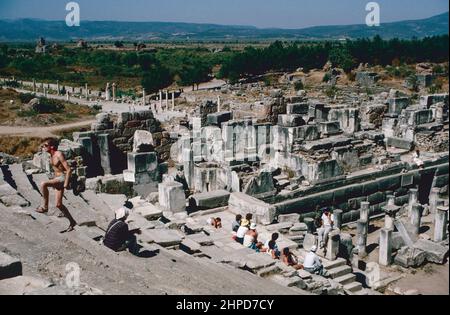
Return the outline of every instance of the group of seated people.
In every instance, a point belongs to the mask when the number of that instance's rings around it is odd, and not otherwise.
[[[292,267],[297,270],[302,269],[311,273],[320,275],[324,275],[324,270],[320,258],[316,255],[317,247],[313,246],[310,251],[306,256],[303,264],[300,264],[296,256],[292,253],[288,247],[284,248],[280,252],[277,242],[279,235],[278,233],[273,233],[270,239],[263,243],[258,240],[257,224],[252,221],[253,215],[248,213],[244,219],[241,215],[237,215],[234,222],[232,223],[233,239],[244,246],[257,252],[266,253],[274,259],[278,259],[288,266]],[[124,205],[115,212],[115,218],[109,225],[102,243],[107,247],[117,252],[123,251],[128,249],[132,254],[138,255],[140,248],[134,235],[142,233],[140,229],[130,230],[126,221],[130,213],[134,206],[131,202],[127,201]],[[323,231],[319,232],[319,239],[324,239],[331,230],[328,225],[333,223],[332,218],[329,213],[325,214],[323,215],[324,226]],[[222,228],[222,222],[221,218],[209,218],[207,223],[217,229]],[[323,240],[320,244],[324,243]]]
[[[292,267],[297,270],[302,269],[314,274],[323,275],[323,266],[320,259],[316,254],[317,248],[315,245],[307,255],[306,255],[304,263],[300,264],[297,257],[292,253],[288,247],[284,248],[280,252],[277,242],[279,235],[278,233],[273,233],[270,239],[263,243],[258,241],[257,224],[252,221],[253,217],[252,214],[247,214],[244,219],[241,215],[237,215],[234,222],[232,223],[233,239],[244,246],[251,249],[255,250],[256,252],[267,253],[274,259],[278,259],[288,266]]]

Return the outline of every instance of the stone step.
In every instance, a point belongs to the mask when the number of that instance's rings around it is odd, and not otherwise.
[[[99,198],[95,192],[91,190],[87,190],[83,192],[80,195],[87,203],[91,208],[102,215],[110,220],[114,219],[114,212],[103,200]]]
[[[262,277],[264,278],[269,277],[273,275],[279,274],[283,271],[276,265],[275,265],[265,268],[262,269],[257,272],[258,276]]]
[[[97,195],[105,204],[109,206],[109,207],[113,212],[114,213],[118,208],[122,207],[127,198],[125,195],[117,195],[101,193]]]
[[[51,287],[52,284],[50,282],[40,279],[32,277],[24,276],[19,276],[0,281],[0,295],[23,295],[30,294],[36,291]]]
[[[9,166],[9,169],[12,175],[12,177],[15,182],[17,186],[17,191],[26,199],[32,204],[37,206],[42,201],[42,197],[40,193],[35,189],[39,189],[39,187],[34,187],[31,182],[28,176],[23,172],[23,168],[21,164],[14,164]]]
[[[355,281],[356,279],[356,275],[352,273],[349,273],[349,274],[335,278],[334,277],[334,281],[335,281],[343,285],[345,285]]]
[[[344,285],[344,289],[354,293],[359,291],[362,290],[362,284],[358,282],[352,282]]]
[[[352,272],[352,268],[349,266],[339,266],[341,267],[337,267],[330,270],[326,270],[328,271],[328,275],[333,279],[346,275]]]
[[[337,260],[331,261],[326,259],[322,259],[322,263],[325,269],[328,270],[329,270],[346,265],[347,263],[347,261],[346,260],[342,258],[338,258]]]

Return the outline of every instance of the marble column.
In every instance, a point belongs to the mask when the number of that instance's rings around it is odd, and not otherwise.
[[[408,211],[408,216],[411,216],[411,212],[412,208],[413,205],[418,202],[418,189],[414,188],[411,188],[409,191]]]
[[[393,230],[384,228],[380,230],[379,249],[379,264],[385,266],[389,266],[392,262],[392,236]]]
[[[363,258],[367,256],[367,252],[366,248],[367,244],[367,236],[368,232],[367,227],[367,223],[366,221],[358,220],[357,225],[357,246],[358,254],[360,258]]]
[[[422,205],[416,203],[412,205],[411,215],[410,220],[411,218],[411,223],[414,228],[414,233],[417,237],[420,234],[421,218],[422,213],[423,209]]]
[[[335,209],[333,212],[334,220],[334,227],[337,229],[341,230],[342,226],[342,221],[343,211],[339,209]]]
[[[435,227],[434,236],[434,241],[436,242],[440,242],[446,239],[447,239],[448,235],[447,236],[448,217],[449,207],[442,206],[438,206],[436,210],[435,216],[434,229]]]

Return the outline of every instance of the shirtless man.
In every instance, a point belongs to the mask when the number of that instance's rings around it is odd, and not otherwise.
[[[55,176],[54,178],[41,184],[41,189],[44,200],[44,205],[35,210],[40,213],[48,213],[49,201],[49,187],[55,189],[56,193],[56,206],[69,221],[70,225],[68,229],[63,232],[71,232],[77,224],[67,208],[62,204],[63,200],[64,190],[68,188],[72,171],[65,158],[63,153],[57,150],[58,146],[57,140],[53,138],[48,138],[43,141],[42,147],[44,151],[50,154],[50,162],[53,168]]]

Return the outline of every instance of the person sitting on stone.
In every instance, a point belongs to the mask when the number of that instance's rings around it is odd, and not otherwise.
[[[258,242],[257,237],[258,239],[258,234],[256,230],[257,226],[256,223],[252,223],[249,230],[248,230],[244,236],[243,245],[248,248],[256,250],[261,249],[261,246],[258,247]]]
[[[211,226],[212,226],[217,229],[223,228],[222,227],[222,222],[220,217],[216,217],[218,218],[211,218],[207,220],[207,223]]]
[[[243,244],[244,240],[244,236],[245,236],[249,229],[249,225],[245,225],[245,221],[243,220],[241,224],[241,225],[236,233],[235,239],[238,243]]]
[[[425,168],[424,167],[424,163],[420,156],[420,152],[421,151],[417,150],[413,153],[413,162],[421,169]]]
[[[309,273],[323,276],[325,274],[324,269],[324,268],[320,259],[316,253],[317,249],[318,248],[314,245],[311,249],[309,253],[306,255],[303,266],[305,271],[309,272]]]
[[[334,215],[328,210],[330,209],[325,209],[323,214],[321,218],[322,225],[318,230],[318,234],[319,244],[320,248],[323,248],[327,246],[329,233],[332,231],[334,222]]]
[[[252,222],[251,222],[253,218],[253,215],[250,213],[248,213],[245,218],[246,219],[242,219],[241,223],[241,227],[242,225],[246,226],[250,226]]]
[[[241,225],[242,217],[243,216],[239,214],[237,215],[236,216],[235,221],[232,222],[232,231],[236,233],[237,233],[238,230]]]
[[[142,234],[140,229],[133,230],[129,230],[128,224],[125,222],[129,215],[130,211],[134,207],[131,202],[127,201],[124,206],[116,210],[115,214],[115,218],[109,225],[104,238],[103,243],[105,246],[117,252],[123,251],[127,249],[133,254],[137,255],[139,251],[135,234]]]
[[[277,233],[273,233],[271,237],[271,239],[267,240],[265,244],[264,245],[265,248],[267,248],[267,253],[271,255],[273,259],[277,259],[280,257],[281,253],[276,242],[278,240],[279,236],[279,234]]]
[[[291,252],[289,248],[288,249],[287,247],[283,249],[283,252],[281,257],[281,261],[288,266],[292,267],[297,270],[303,269],[303,265],[299,264],[298,261],[297,257]]]

